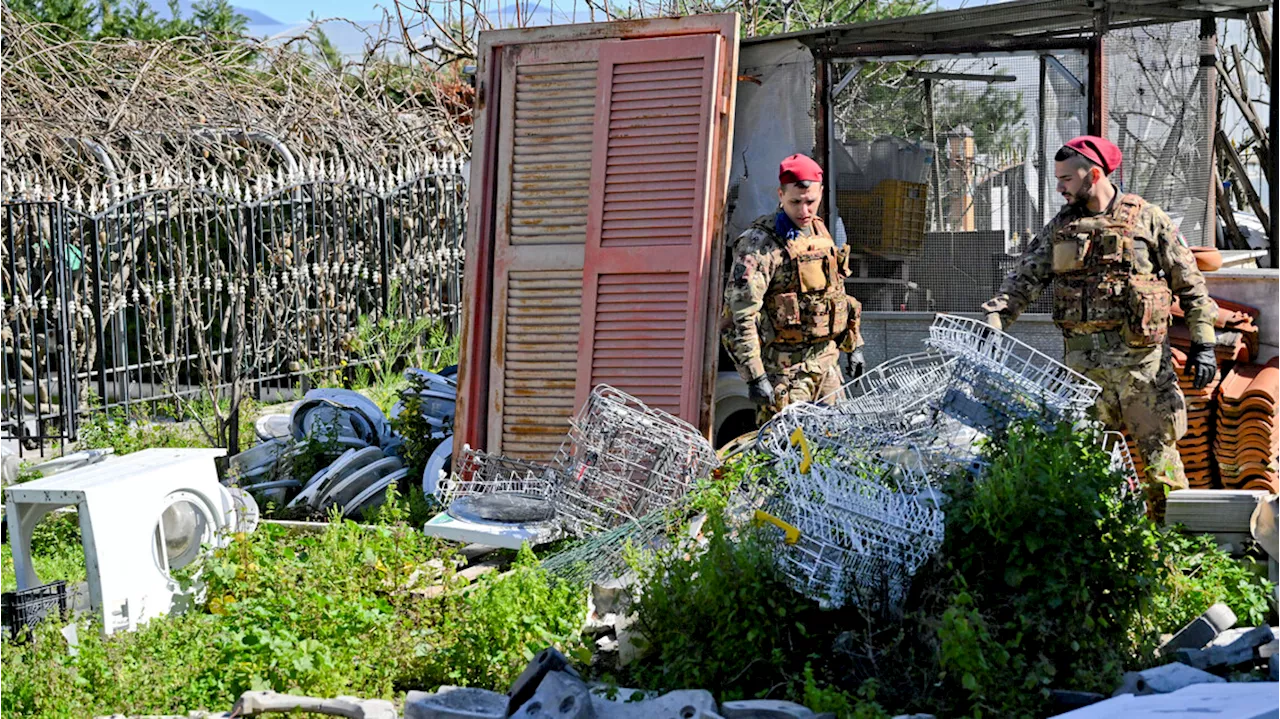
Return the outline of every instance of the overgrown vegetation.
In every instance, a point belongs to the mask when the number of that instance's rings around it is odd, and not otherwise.
[[[64,580],[71,584],[85,579],[85,564],[77,513],[71,512],[59,512],[48,515],[34,527],[32,538],[32,566],[38,578],[45,582]],[[0,590],[7,592],[16,590],[17,586],[15,570],[9,544],[5,543],[0,549]]]
[[[1144,516],[1139,498],[1119,494],[1121,483],[1092,435],[1061,427],[1048,433],[1028,423],[989,443],[983,451],[989,468],[979,482],[964,473],[949,480],[946,538],[940,553],[913,579],[913,589],[901,618],[869,616],[856,608],[827,612],[790,590],[773,565],[767,540],[749,530],[737,536],[714,516],[723,501],[712,501],[707,550],[693,560],[673,555],[646,573],[637,613],[651,652],[625,678],[630,685],[669,688],[693,686],[720,687],[721,698],[748,697],[789,698],[846,717],[872,717],[890,713],[928,712],[947,717],[1029,717],[1049,714],[1051,689],[1111,692],[1123,670],[1151,665],[1159,633],[1173,631],[1216,601],[1226,601],[1248,625],[1267,620],[1269,584],[1216,548],[1210,538],[1192,538],[1156,528]],[[744,457],[723,471],[726,483],[742,481]]]
[[[576,590],[550,584],[529,553],[522,553],[509,573],[468,586],[456,573],[453,553],[405,523],[406,506],[393,495],[372,528],[335,520],[321,535],[293,535],[268,524],[217,552],[201,566],[207,585],[206,602],[190,613],[148,623],[137,631],[103,639],[92,619],[80,625],[77,654],[69,654],[56,622],[44,622],[31,643],[5,643],[0,708],[6,716],[88,716],[114,714],[180,713],[196,709],[226,710],[245,689],[264,688],[323,696],[348,695],[393,698],[406,689],[427,689],[443,683],[472,685],[505,690],[531,654],[552,643],[571,653],[580,645],[574,636],[583,616],[585,598]]]
[[[102,409],[96,397],[91,395],[89,399],[89,410],[83,417],[78,430],[77,449],[111,449],[118,455],[154,448],[207,447],[212,443],[212,426],[217,421],[212,408],[207,402],[198,400],[181,404],[136,402],[128,410],[119,405]],[[247,448],[257,442],[253,422],[256,415],[256,403],[245,398],[240,405],[240,419],[237,431],[241,448]]]

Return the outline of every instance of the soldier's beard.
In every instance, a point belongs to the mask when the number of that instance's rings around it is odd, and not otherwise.
[[[1079,190],[1074,193],[1069,193],[1067,197],[1069,205],[1079,208],[1086,208],[1088,203],[1092,196],[1093,184],[1090,176],[1086,175]]]

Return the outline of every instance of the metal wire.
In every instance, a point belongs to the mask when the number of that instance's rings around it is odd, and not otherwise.
[[[553,460],[558,478],[553,500],[569,531],[582,536],[636,520],[681,498],[698,478],[706,477],[719,464],[711,444],[691,425],[663,411],[647,407],[637,399],[608,385],[597,385],[571,425],[571,430]]]
[[[549,500],[553,492],[556,473],[551,467],[498,455],[491,454],[465,446],[457,460],[453,474],[438,484],[435,495],[442,505],[448,507],[458,497],[506,493],[517,494]]]
[[[1092,407],[1101,389],[1087,378],[1019,340],[978,320],[939,313],[930,328],[926,344],[957,359],[949,395],[951,411],[967,416],[980,425],[991,428],[1015,418],[1043,417],[1053,423],[1080,419]]]

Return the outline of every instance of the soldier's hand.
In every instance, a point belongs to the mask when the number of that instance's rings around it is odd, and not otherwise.
[[[1217,372],[1217,360],[1213,345],[1193,343],[1188,357],[1186,369],[1188,373],[1192,375],[1193,387],[1197,389],[1202,389],[1212,382]]]
[[[763,375],[748,382],[749,399],[758,406],[771,406],[775,404],[775,397],[773,385],[769,381],[767,375]]]
[[[844,355],[844,360],[845,364],[844,369],[847,380],[855,380],[861,377],[865,368],[865,359],[863,353],[863,349],[860,347],[853,351]]]

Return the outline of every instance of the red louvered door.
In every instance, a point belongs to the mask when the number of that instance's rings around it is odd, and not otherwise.
[[[708,172],[720,87],[719,65],[724,41],[718,34],[607,43],[600,47],[597,80],[597,111],[592,158],[590,211],[588,216],[575,406],[581,406],[593,386],[606,383],[698,426],[705,345],[712,226],[710,194],[715,173]]]
[[[549,461],[568,431],[570,419],[597,383],[608,383],[682,417],[709,434],[715,366],[709,315],[717,310],[722,227],[738,35],[737,16],[724,14],[628,22],[482,32],[480,38],[475,136],[469,203],[455,452],[465,445],[528,460]]]

